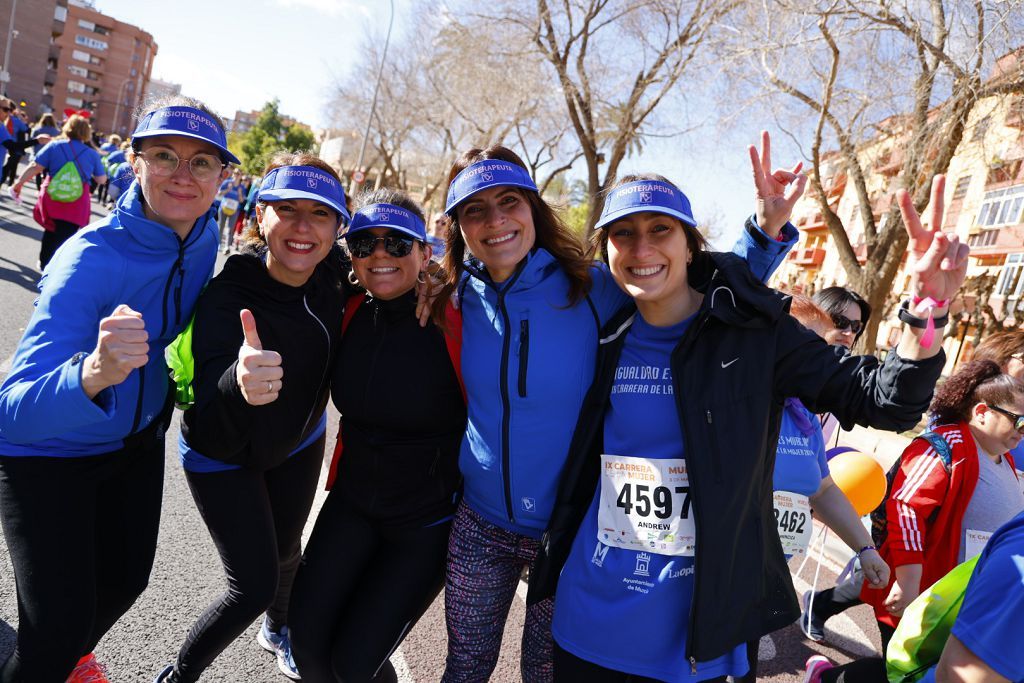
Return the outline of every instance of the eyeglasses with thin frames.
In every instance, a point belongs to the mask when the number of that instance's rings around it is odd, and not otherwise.
[[[199,182],[207,182],[218,176],[226,165],[218,156],[206,153],[198,153],[189,158],[181,158],[169,150],[160,150],[152,152],[137,152],[136,155],[142,158],[147,164],[153,174],[162,177],[172,176],[178,169],[182,162],[186,162],[193,178]]]

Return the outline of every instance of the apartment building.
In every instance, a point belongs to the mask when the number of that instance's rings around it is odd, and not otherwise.
[[[974,292],[965,297],[964,304],[971,312],[988,306],[995,317],[1016,325],[1024,323],[1024,138],[1024,95],[1004,95],[986,98],[975,105],[967,121],[964,136],[946,172],[944,230],[953,231],[971,246],[967,282],[982,280],[987,283],[983,302]],[[794,209],[793,221],[800,231],[800,241],[772,280],[772,285],[810,294],[827,286],[847,284],[847,276],[821,211],[818,197],[809,183],[807,192]],[[866,143],[858,150],[875,221],[887,214],[893,198],[894,182],[903,167],[901,141],[905,138],[898,122],[889,121],[878,126],[891,132]],[[831,152],[824,157],[820,176],[829,204],[841,220],[859,264],[865,264],[867,254],[858,196],[850,181],[838,152]],[[884,345],[893,339],[898,321],[880,326],[878,343]],[[897,295],[906,291],[910,277],[902,267],[892,284]],[[964,338],[966,359],[976,326]],[[961,347],[947,349],[953,359],[962,351]],[[1015,65],[1018,56],[1014,54],[1003,57]],[[992,78],[999,77],[1002,61]]]
[[[8,63],[4,64],[0,76],[0,89],[8,97],[16,102],[24,102],[26,109],[33,118],[54,108],[51,90],[56,81],[60,49],[55,40],[64,33],[68,0],[36,0],[15,2],[11,0],[0,0],[0,39],[4,44],[1,50],[9,55]],[[6,45],[9,35],[10,45]]]
[[[148,84],[157,47],[152,35],[141,29],[101,13],[88,0],[69,0],[64,31],[55,41],[60,50],[56,81],[52,88],[53,108],[60,113],[67,108],[88,110],[92,112],[93,127],[97,132],[127,135],[132,131],[134,110],[141,104]]]

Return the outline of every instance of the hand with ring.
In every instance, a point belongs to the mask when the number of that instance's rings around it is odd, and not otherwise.
[[[244,337],[244,341],[239,350],[236,366],[236,381],[247,403],[254,406],[265,405],[277,400],[282,384],[283,371],[281,355],[277,352],[264,350],[258,334],[254,317],[250,310],[244,308],[240,313]]]

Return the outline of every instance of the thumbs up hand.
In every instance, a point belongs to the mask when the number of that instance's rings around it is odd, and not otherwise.
[[[90,399],[106,388],[122,383],[134,369],[144,367],[148,361],[148,336],[142,314],[121,303],[110,315],[100,321],[96,348],[83,361],[81,380],[82,388]]]
[[[264,351],[257,330],[255,318],[249,309],[241,309],[240,318],[243,330],[244,341],[238,352],[238,360],[236,366],[236,381],[247,403],[254,406],[265,405],[277,399],[282,386],[283,369],[281,355],[275,351]]]

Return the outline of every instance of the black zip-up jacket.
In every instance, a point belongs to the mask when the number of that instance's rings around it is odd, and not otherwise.
[[[923,361],[909,361],[889,352],[884,363],[871,356],[844,356],[788,315],[789,299],[759,283],[750,273],[747,264],[731,254],[698,254],[689,270],[690,283],[705,296],[699,313],[671,354],[674,393],[684,441],[696,530],[695,587],[689,618],[687,656],[692,664],[721,656],[740,643],[750,642],[793,622],[800,616],[790,574],[776,530],[772,504],[772,481],[781,414],[785,397],[797,397],[814,413],[832,412],[846,429],[855,423],[895,431],[913,427],[927,407],[944,362],[944,353]],[[609,322],[602,337],[596,377],[581,410],[552,518],[530,578],[528,605],[553,594],[563,565],[598,484],[604,420],[617,365],[635,309],[630,305]]]
[[[411,292],[390,301],[367,298],[358,308],[343,335],[332,381],[332,398],[341,415],[343,449],[331,495],[341,495],[358,512],[375,521],[401,527],[429,525],[454,512],[461,481],[458,465],[459,450],[466,425],[466,405],[442,332],[434,323],[422,328],[415,314],[416,294]]]
[[[272,279],[265,266],[266,249],[249,249],[230,258],[199,299],[195,315],[192,349],[195,362],[195,405],[183,415],[183,434],[188,444],[200,454],[223,462],[264,470],[280,464],[315,428],[327,404],[332,366],[340,335],[344,306],[349,292],[340,249],[336,245],[303,286],[295,288]],[[276,401],[263,406],[250,406],[245,400],[236,382],[237,355],[244,338],[238,311],[245,307],[252,311],[263,348],[282,355],[283,385]]]

